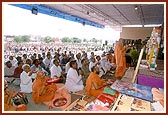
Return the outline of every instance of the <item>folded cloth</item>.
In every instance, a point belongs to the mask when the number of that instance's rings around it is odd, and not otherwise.
[[[119,93],[119,92],[111,88],[105,87],[103,93],[112,95],[116,97],[118,97]]]

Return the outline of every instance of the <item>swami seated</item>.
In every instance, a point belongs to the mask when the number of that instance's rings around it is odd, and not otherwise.
[[[102,93],[103,93],[104,88],[108,85],[105,81],[101,80],[99,76],[99,67],[96,65],[92,67],[92,71],[88,77],[86,81],[86,85],[85,88],[87,92],[87,94],[92,96],[96,97]]]
[[[32,94],[32,98],[37,105],[39,102],[43,102],[45,104],[49,106],[49,108],[51,108],[56,107],[53,104],[54,101],[60,98],[65,98],[67,100],[66,104],[59,107],[57,106],[59,108],[63,109],[68,105],[71,103],[71,95],[67,92],[69,91],[64,88],[64,84],[51,83],[47,83],[47,82],[50,78],[46,76],[45,75],[43,72],[39,71],[37,73],[37,77],[35,79],[33,83],[32,90],[33,90]]]
[[[54,98],[56,91],[57,87],[56,84],[52,83],[54,84],[48,84],[47,81],[49,78],[45,76],[45,75],[42,71],[39,71],[38,70],[37,75],[33,83],[32,90],[32,97],[33,101],[37,104],[40,102],[43,102],[50,101]]]

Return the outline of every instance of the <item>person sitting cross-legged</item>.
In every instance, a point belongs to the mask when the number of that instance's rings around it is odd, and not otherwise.
[[[67,89],[65,87],[64,89],[64,84],[60,83],[56,84],[58,83],[47,83],[47,80],[51,79],[46,76],[45,75],[42,71],[38,71],[37,74],[37,76],[33,83],[32,90],[32,97],[33,101],[37,104],[41,102],[49,106],[49,109],[51,109],[55,107],[54,105],[55,100],[63,98],[66,98],[67,101],[66,104],[59,107],[57,107],[55,108],[65,109],[71,102],[71,95],[69,94]]]
[[[99,94],[100,96],[101,92],[102,94],[105,87],[106,85],[107,87],[107,83],[106,83],[102,80],[101,79],[99,76],[99,67],[96,65],[92,67],[92,71],[88,77],[86,81],[86,84],[85,89],[87,92],[87,94],[95,97],[98,97]]]
[[[51,78],[53,78],[57,77],[61,79],[57,82],[61,83],[64,83],[65,81],[65,76],[64,78],[65,74],[64,76],[64,70],[63,72],[59,63],[59,60],[55,59],[54,61],[53,59],[53,66],[50,68]]]
[[[76,60],[72,60],[70,63],[70,69],[68,71],[65,84],[65,88],[67,88],[69,92],[75,92],[80,91],[84,89],[83,81],[82,80],[82,76],[80,75],[79,74],[82,74],[80,73],[78,74],[77,68],[78,69],[77,61]]]
[[[23,71],[20,75],[20,82],[21,80],[20,84],[20,88],[21,92],[27,93],[31,93],[32,91],[32,84],[33,84],[32,80],[33,74],[34,72],[30,70],[30,65],[26,64],[25,63],[22,67]]]
[[[33,101],[37,104],[40,102],[43,102],[50,101],[54,98],[56,91],[57,87],[55,83],[49,84],[48,85],[47,81],[49,78],[45,76],[45,75],[42,71],[38,71],[37,74],[37,75],[33,83],[32,88],[32,97]]]

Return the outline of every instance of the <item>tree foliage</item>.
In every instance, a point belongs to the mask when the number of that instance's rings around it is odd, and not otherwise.
[[[81,43],[81,39],[74,37],[72,39],[73,43]]]
[[[81,43],[83,41],[80,39],[75,37],[71,38],[67,37],[65,37],[60,40],[64,43]]]
[[[70,43],[71,41],[72,43],[72,39],[69,38],[69,37],[65,37],[60,40],[65,43],[66,42]]]
[[[99,41],[95,38],[93,38],[92,37],[91,42],[97,43]]]
[[[14,38],[14,42],[18,43],[29,42],[30,42],[30,36],[26,35],[22,35],[24,36],[15,36]]]
[[[54,42],[53,41],[53,39],[49,36],[45,36],[47,37],[44,37],[43,41],[46,43]]]
[[[83,42],[88,42],[86,38],[85,39],[84,37]]]

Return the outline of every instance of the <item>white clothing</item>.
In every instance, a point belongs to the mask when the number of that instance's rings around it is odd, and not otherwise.
[[[111,66],[110,62],[108,61],[106,57],[102,57],[101,62],[102,60],[102,66],[103,68],[106,72],[110,70]]]
[[[55,64],[50,68],[51,78],[53,78],[55,76],[60,77],[61,75],[62,70],[60,66],[56,66]]]
[[[100,72],[99,76],[101,76],[105,74],[106,74],[107,70],[105,66],[105,61],[104,63],[101,59],[99,62],[101,64],[97,65],[99,66],[99,70]]]
[[[65,67],[65,73],[67,73],[70,68],[70,62],[68,62]]]
[[[77,71],[75,69],[71,68],[68,70],[68,71],[66,80],[65,85],[66,88],[70,91],[74,92],[79,91],[84,89],[83,80],[82,82],[82,77],[78,75]]]
[[[16,78],[12,77],[4,77],[4,81],[5,79],[7,82],[11,82]]]
[[[42,71],[46,74],[44,75],[48,75],[48,72],[43,68],[42,68],[39,64],[37,68],[34,64],[30,67],[31,71]],[[34,75],[33,79],[34,78],[36,77],[36,73],[33,73]]]
[[[7,76],[3,78],[5,79],[5,80],[9,82],[11,82],[16,78],[12,77],[7,77],[9,76],[13,76],[14,74],[15,67],[13,66],[9,68],[6,66],[4,68],[4,76]]]
[[[54,65],[53,61],[56,59],[53,59],[55,58],[51,59],[49,67],[50,68]]]
[[[15,67],[13,66],[9,68],[6,66],[4,68],[4,76],[9,76],[7,75],[11,76],[15,74],[14,73]]]
[[[32,86],[33,82],[32,84],[32,78],[31,77],[33,76],[28,76],[28,72],[27,74],[25,71],[23,71],[20,76],[20,79],[21,83],[20,84],[21,92],[27,93],[31,93],[32,91]]]
[[[79,61],[77,58],[76,61],[79,69],[80,68],[82,67],[82,65],[80,58]]]
[[[51,57],[49,60],[46,56],[44,60],[43,59],[43,63],[44,63],[46,68],[48,68],[50,64],[51,60]]]
[[[29,58],[22,58],[23,63],[26,63],[26,60]]]
[[[20,78],[14,78],[16,79],[12,82],[16,85],[20,85],[21,81],[20,82]]]
[[[96,60],[93,64],[92,60],[89,64],[89,71],[92,72],[91,68],[97,64]]]
[[[19,61],[15,62],[13,66],[16,68],[17,66],[18,68],[18,62]]]
[[[12,64],[13,67],[17,61],[16,58],[13,57],[13,60],[10,60],[9,58],[5,61],[10,61]]]

